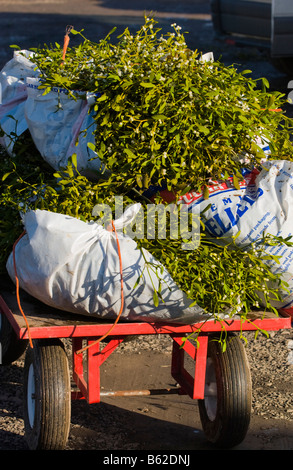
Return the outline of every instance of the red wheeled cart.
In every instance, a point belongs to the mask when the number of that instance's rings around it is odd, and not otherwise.
[[[246,321],[232,320],[221,322],[210,321],[191,325],[181,325],[139,322],[135,323],[123,322],[117,323],[107,338],[107,343],[101,343],[96,341],[108,332],[111,324],[85,317],[81,318],[51,308],[31,298],[26,293],[21,293],[21,304],[29,326],[19,310],[15,294],[9,290],[3,291],[0,300],[0,322],[1,356],[2,364],[9,364],[20,357],[26,349],[24,372],[24,418],[26,438],[30,449],[63,449],[67,441],[70,425],[71,399],[86,399],[89,404],[100,402],[103,396],[127,396],[170,393],[185,394],[198,401],[202,427],[207,439],[219,447],[232,447],[240,443],[245,437],[249,426],[251,409],[251,385],[250,370],[242,340],[238,337],[240,331],[256,330],[260,328],[267,331],[291,328],[291,317],[271,316],[252,318]],[[131,390],[112,392],[101,392],[100,381],[100,366],[129,335],[168,335],[174,340],[171,361],[171,374],[179,386],[168,390]],[[72,375],[78,391],[72,391],[71,384],[70,369],[62,338],[70,338],[72,346]],[[228,334],[226,351],[223,352],[219,341],[215,341],[223,331]],[[184,360],[186,354],[194,360],[194,373],[187,372]],[[195,342],[189,335],[194,332],[197,333]],[[86,348],[87,361],[80,351]],[[27,344],[31,337],[33,347]]]

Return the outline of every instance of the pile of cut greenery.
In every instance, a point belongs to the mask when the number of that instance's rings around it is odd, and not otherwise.
[[[106,203],[112,208],[115,196],[122,195],[124,206],[139,201],[143,206],[150,203],[144,192],[152,185],[159,185],[172,193],[175,200],[190,189],[205,192],[210,180],[223,180],[233,175],[236,189],[244,163],[246,168],[260,167],[264,152],[256,143],[257,136],[269,140],[271,149],[270,159],[291,159],[290,133],[293,123],[281,112],[271,112],[276,108],[281,108],[285,102],[283,94],[267,92],[268,84],[265,79],[258,81],[247,78],[248,71],[239,74],[234,66],[227,67],[219,62],[202,62],[200,53],[188,49],[180,27],[172,24],[174,32],[162,36],[153,19],[145,18],[145,25],[133,36],[128,29],[112,44],[110,35],[96,44],[88,40],[80,32],[70,31],[81,40],[79,44],[68,48],[65,61],[61,62],[62,48],[59,44],[34,49],[34,62],[40,71],[44,93],[49,93],[52,87],[66,88],[75,100],[74,90],[97,93],[93,109],[95,117],[95,145],[92,149],[109,170],[108,179],[101,177],[94,182],[77,172],[76,155],[72,155],[67,167],[56,173],[43,160],[35,148],[29,134],[24,134],[16,143],[14,157],[9,157],[3,149],[2,157],[0,262],[3,271],[13,244],[23,229],[18,212],[37,208],[62,213],[88,221],[93,220],[93,209],[97,204]],[[138,247],[145,247],[167,268],[178,285],[195,303],[216,316],[223,311],[241,315],[243,319],[259,302],[259,291],[267,300],[267,308],[273,310],[268,297],[278,298],[281,279],[271,273],[262,247],[268,243],[279,243],[279,239],[266,238],[242,251],[231,241],[224,244],[208,237],[201,220],[200,241],[199,248],[192,250],[183,250],[184,235],[137,239]],[[154,292],[155,305],[161,301],[160,292]],[[158,192],[153,204],[163,202]]]

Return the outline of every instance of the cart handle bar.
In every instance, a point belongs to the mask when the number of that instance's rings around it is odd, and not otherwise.
[[[17,273],[15,255],[15,250],[16,246],[19,241],[26,233],[26,231],[23,231],[23,232],[14,243],[13,246],[13,261],[15,278],[16,286],[16,294],[18,306],[21,313],[25,321],[27,327],[29,339],[29,342],[32,349],[33,347],[33,343],[31,338],[30,329],[27,319],[22,309],[20,300],[19,289],[19,281]]]

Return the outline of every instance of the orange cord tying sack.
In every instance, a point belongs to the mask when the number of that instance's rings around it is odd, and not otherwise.
[[[73,26],[67,26],[66,29],[64,39],[63,49],[62,60],[62,66],[63,64],[64,63],[67,50],[70,40],[69,34],[70,32],[73,28]]]
[[[26,231],[24,231],[18,238],[14,243],[13,248],[13,260],[15,277],[16,287],[16,294],[18,306],[21,313],[25,321],[27,328],[30,346],[33,348],[33,345],[30,332],[30,328],[26,317],[22,309],[20,301],[19,290],[19,283],[16,266],[15,255],[15,248],[18,242],[26,233]]]
[[[271,112],[282,112],[282,109],[280,108],[273,109],[269,108],[268,109],[266,108],[261,108],[261,110],[265,110],[263,111],[267,110]]]
[[[112,230],[115,232],[117,244],[117,248],[120,266],[121,291],[121,304],[119,313],[115,321],[111,327],[106,334],[101,337],[93,343],[78,351],[77,350],[77,354],[79,354],[86,350],[95,344],[101,341],[106,338],[113,329],[118,322],[122,313],[124,305],[123,282],[123,277],[122,260],[120,246],[118,236],[113,221],[112,222]],[[21,313],[25,321],[27,327],[30,345],[33,349],[33,345],[30,333],[30,328],[26,317],[22,309],[20,301],[19,290],[19,281],[17,273],[15,255],[15,248],[20,239],[26,234],[25,230],[14,243],[13,248],[13,258],[14,268],[16,287],[16,294],[18,306]]]
[[[90,348],[92,346],[96,344],[106,338],[113,329],[118,322],[122,313],[124,305],[123,283],[123,275],[122,260],[120,246],[118,236],[113,221],[111,222],[112,228],[112,230],[115,232],[117,244],[117,248],[120,266],[121,291],[121,304],[119,313],[115,321],[108,331],[101,337],[100,338],[89,345],[77,351],[76,353],[79,354]]]

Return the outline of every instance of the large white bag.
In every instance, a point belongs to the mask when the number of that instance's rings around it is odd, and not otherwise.
[[[181,200],[191,209],[195,204],[200,206],[200,210],[203,214],[206,229],[213,237],[219,237],[228,243],[232,236],[238,235],[234,243],[243,248],[250,245],[254,242],[260,240],[263,234],[270,234],[284,239],[293,235],[293,162],[272,160],[264,162],[262,171],[255,170],[244,172],[244,179],[241,183],[239,190],[235,189],[232,180],[209,186],[210,195],[208,199],[204,199],[203,194],[197,193],[188,193]],[[293,306],[293,248],[283,243],[274,246],[265,246],[265,252],[279,257],[278,263],[272,260],[267,261],[272,273],[281,273],[283,278],[289,285],[289,292],[281,291],[282,300],[270,302],[277,308],[288,308]]]
[[[39,88],[40,83],[38,79],[28,78],[26,82],[28,95],[25,105],[25,118],[32,138],[37,148],[44,159],[48,163],[56,170],[66,167],[69,157],[76,153],[77,169],[84,174],[98,174],[102,169],[100,160],[94,152],[88,147],[88,143],[94,144],[95,140],[93,133],[96,127],[93,114],[90,110],[91,105],[95,99],[95,95],[87,92],[84,100],[85,93],[80,94],[76,92],[76,99],[72,98],[66,90],[58,88],[54,89],[45,95],[43,90]]]
[[[13,154],[14,141],[19,136],[28,128],[24,113],[25,102],[27,98],[26,77],[36,77],[40,74],[36,66],[32,61],[33,53],[25,50],[14,52],[14,56],[3,68],[0,73],[0,89],[1,93],[0,110],[0,125],[5,134],[0,140],[0,144],[7,149],[9,154]]]
[[[0,138],[0,143],[12,156],[15,141],[28,129],[33,141],[43,158],[56,170],[67,166],[69,157],[76,153],[77,170],[84,174],[92,179],[99,177],[100,173],[106,171],[96,153],[88,147],[88,143],[94,144],[95,140],[93,133],[95,129],[95,122],[90,107],[96,96],[90,93],[81,93],[75,92],[76,100],[69,96],[66,90],[58,88],[54,89],[49,93],[44,95],[44,89],[39,89],[40,81],[39,77],[40,72],[33,61],[33,52],[24,50],[14,52],[14,56],[4,67],[0,73],[0,90],[1,94],[0,109],[0,127],[4,132],[4,136]]]
[[[61,214],[37,210],[27,212],[24,216],[25,236],[17,243],[15,251],[16,268],[20,287],[39,300],[56,308],[74,313],[112,319],[116,319],[121,306],[121,288],[120,265],[117,249],[116,233],[104,229],[102,225],[93,222],[89,223]],[[160,276],[163,283],[161,292],[165,302],[160,301],[159,306],[155,307],[153,299],[153,283],[157,290],[159,285],[158,279],[151,269],[146,269],[145,261],[135,241],[121,232],[117,232],[122,256],[124,296],[124,306],[121,317],[128,320],[163,321],[189,324],[209,318],[198,306],[190,307],[191,302],[177,286],[165,268]],[[120,218],[115,221],[116,230],[120,230],[132,221],[140,207],[139,203],[128,208]],[[13,255],[10,254],[7,264],[7,269],[11,278],[15,281]],[[149,252],[144,251],[144,256],[148,262],[161,266]],[[142,274],[139,284],[135,286],[137,279]]]

